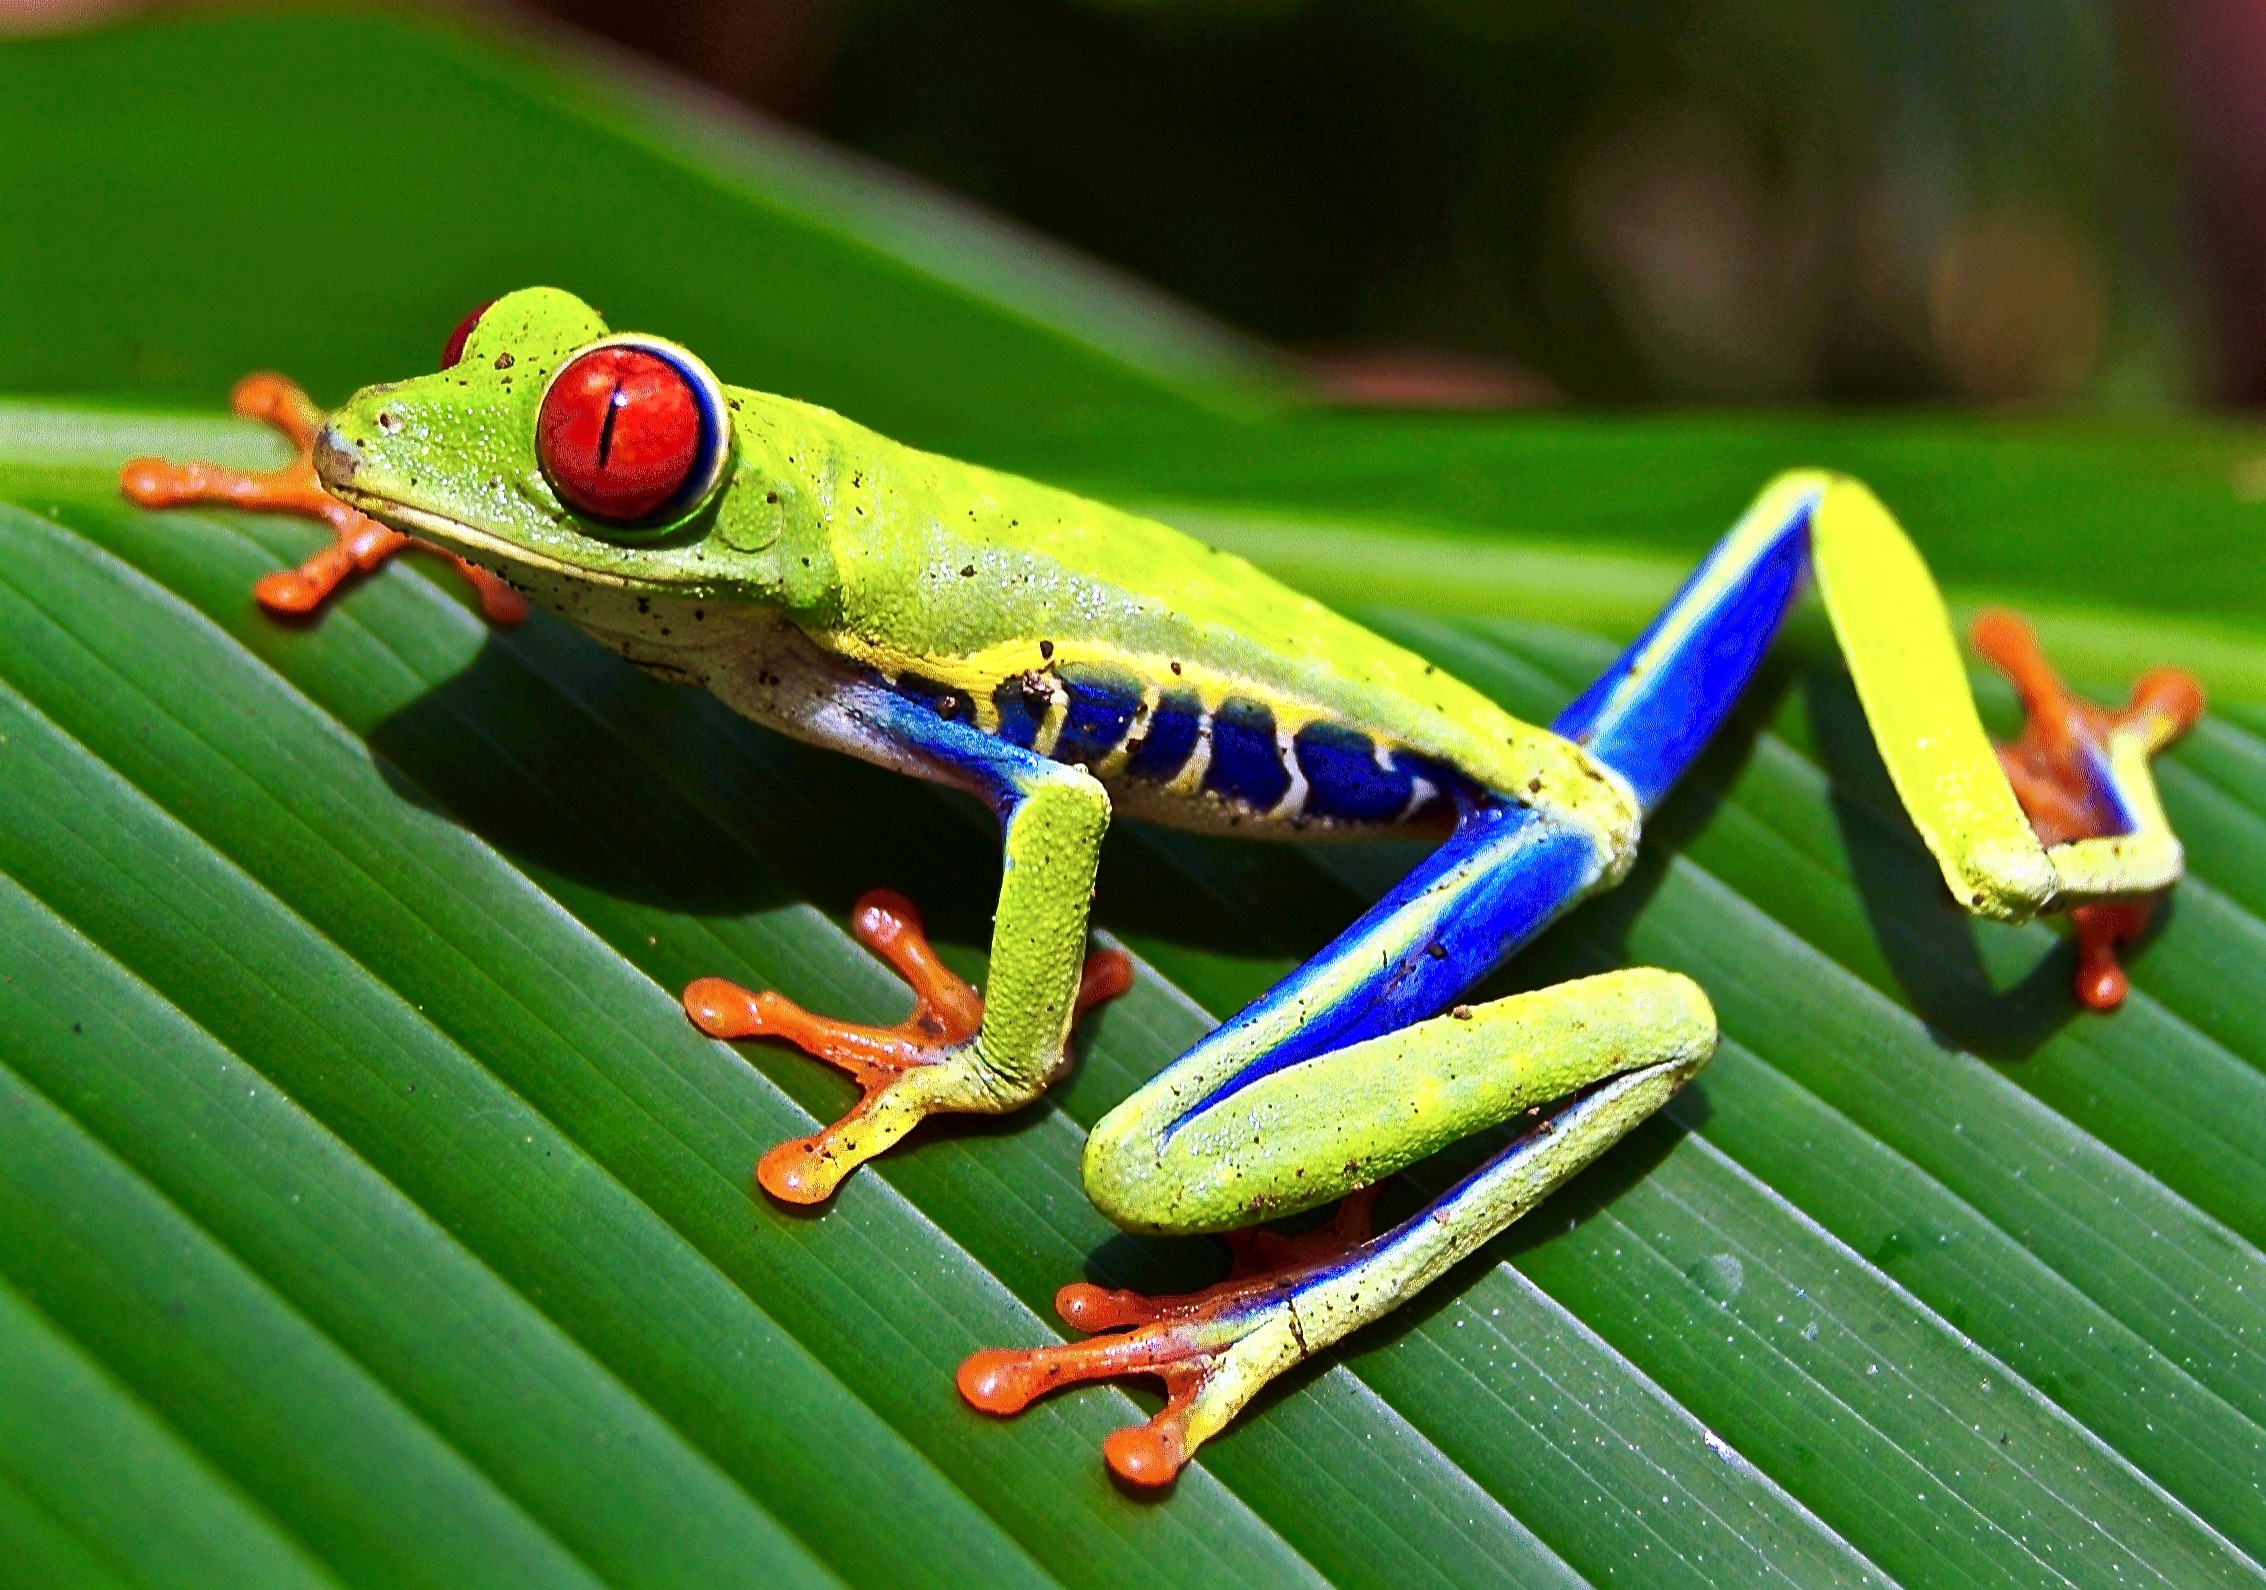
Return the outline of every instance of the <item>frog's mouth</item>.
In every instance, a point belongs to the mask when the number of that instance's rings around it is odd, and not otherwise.
[[[657,595],[664,589],[659,584],[634,580],[617,572],[570,563],[427,507],[408,503],[358,484],[363,461],[358,447],[328,425],[316,436],[311,459],[326,491],[348,505],[406,534],[431,542],[507,579],[530,573],[584,586],[603,586]]]
[[[503,576],[528,569],[583,585],[600,585],[623,589],[663,589],[656,583],[634,581],[618,573],[570,564],[437,512],[348,487],[326,487],[331,493],[355,508],[403,532],[437,544]]]

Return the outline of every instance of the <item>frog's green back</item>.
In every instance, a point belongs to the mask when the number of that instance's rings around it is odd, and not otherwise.
[[[328,488],[359,508],[473,558],[657,673],[706,683],[751,717],[896,766],[905,761],[828,708],[862,671],[986,733],[1095,773],[1127,812],[1181,825],[1268,833],[1356,831],[1446,817],[1454,785],[1472,783],[1555,813],[1595,835],[1615,872],[1633,854],[1638,812],[1626,786],[1566,740],[1513,719],[1472,688],[1233,557],[1166,527],[1047,486],[900,445],[821,407],[738,388],[706,388],[728,413],[733,442],[703,500],[666,525],[594,519],[558,496],[536,438],[553,375],[609,334],[601,317],[570,293],[530,288],[498,300],[469,327],[456,362],[434,375],[366,389],[331,415],[315,461]],[[630,336],[665,362],[698,363],[691,351]],[[785,629],[807,641],[793,660],[775,652]]]
[[[895,679],[916,678],[971,710],[981,728],[1000,732],[1000,695],[1027,679],[1102,677],[1139,691],[1149,707],[1171,692],[1194,692],[1207,719],[1226,709],[1266,715],[1290,764],[1293,739],[1308,725],[1334,726],[1448,765],[1478,784],[1569,809],[1612,833],[1628,827],[1622,796],[1559,738],[1514,719],[1470,686],[1234,557],[1166,526],[1052,487],[897,444],[826,410],[760,394],[735,391],[743,440],[784,460],[821,519],[834,564],[833,600],[811,626],[821,644]],[[1039,725],[1042,746],[1060,739],[1059,724]],[[1095,758],[1106,779],[1120,758]]]

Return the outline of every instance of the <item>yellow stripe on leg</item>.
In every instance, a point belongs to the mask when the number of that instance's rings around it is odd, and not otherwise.
[[[1918,552],[1882,504],[1860,482],[1833,476],[1812,521],[1812,554],[1818,586],[1879,749],[1898,795],[1960,904],[1981,915],[2018,923],[2060,902],[2061,880],[2014,795],[1978,715],[1942,597]]]

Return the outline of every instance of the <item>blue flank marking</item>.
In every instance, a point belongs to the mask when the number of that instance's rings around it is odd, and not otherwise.
[[[1255,1081],[1316,1055],[1328,1053],[1433,1016],[1514,953],[1583,893],[1599,860],[1588,835],[1507,800],[1491,799],[1470,809],[1452,836],[1334,942],[1201,1042],[1199,1048],[1223,1042],[1301,1001],[1341,960],[1358,959],[1379,967],[1336,1005],[1312,1009],[1281,1042],[1180,1115],[1173,1129]]]
[[[965,693],[953,690],[941,683],[913,673],[905,673],[896,680],[894,688],[899,695],[927,707],[941,716],[972,725],[974,721],[974,703]]]
[[[1026,750],[1032,746],[1049,702],[1046,696],[1026,691],[1021,676],[1002,681],[993,691],[993,701],[999,717],[998,739]]]
[[[1029,749],[984,732],[970,723],[940,716],[927,704],[878,684],[859,693],[851,705],[854,714],[896,744],[925,756],[939,770],[958,775],[958,783],[991,803],[1005,824],[1027,790],[1048,778],[1064,776],[1061,766]]]
[[[1192,689],[1165,693],[1148,721],[1144,737],[1131,752],[1123,770],[1127,777],[1154,783],[1167,783],[1184,768],[1198,743],[1202,712],[1199,696]]]
[[[1456,810],[1459,794],[1468,798],[1474,786],[1450,765],[1405,751],[1391,752],[1391,759],[1396,770],[1404,770],[1425,778],[1436,792],[1421,805],[1407,814],[1405,821],[1415,825]]]
[[[1258,813],[1273,809],[1288,789],[1292,778],[1281,758],[1272,712],[1263,704],[1231,697],[1213,715],[1210,759],[1202,782],[1205,789],[1233,798]]]
[[[1109,673],[1063,674],[1067,698],[1064,726],[1050,755],[1058,762],[1083,764],[1098,761],[1123,740],[1140,705],[1142,694],[1139,682],[1128,675]]]
[[[1645,811],[1653,810],[1718,729],[1755,670],[1798,592],[1807,567],[1809,522],[1814,503],[1805,503],[1696,625],[1673,654],[1642,677],[1631,677],[1630,665],[1681,606],[1714,559],[1708,560],[1640,639],[1551,725],[1554,731],[1581,744],[1630,783]]]
[[[1396,761],[1389,767],[1379,767],[1374,742],[1369,736],[1340,725],[1316,721],[1302,727],[1292,741],[1299,766],[1309,785],[1303,813],[1310,817],[1359,822],[1383,822],[1398,818],[1407,807],[1413,788],[1413,776]]]

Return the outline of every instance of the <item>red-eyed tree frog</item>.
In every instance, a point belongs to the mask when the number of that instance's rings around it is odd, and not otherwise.
[[[1458,1000],[1559,914],[1625,876],[1649,812],[1722,722],[1806,579],[1816,583],[1894,786],[1960,904],[2001,921],[2075,910],[2083,1001],[2113,1008],[2125,989],[2114,952],[2182,869],[2147,763],[2203,709],[2193,680],[2158,670],[2113,712],[2066,695],[2017,620],[1986,618],[1976,644],[2015,679],[2030,717],[2020,742],[1994,749],[1978,719],[1943,603],[1911,542],[1862,484],[1806,470],[1772,480],[1654,623],[1548,730],[1517,721],[1476,690],[1242,562],[1161,525],[1051,487],[898,445],[821,407],[722,384],[690,350],[653,336],[617,334],[567,292],[514,292],[467,317],[434,375],[366,388],[330,415],[272,376],[239,389],[239,407],[280,424],[302,448],[293,467],[264,477],[140,460],[125,472],[128,495],[152,504],[209,501],[322,514],[339,539],[304,567],[262,581],[261,600],[302,612],[413,539],[454,558],[497,623],[545,607],[659,677],[705,687],[760,724],[980,796],[1000,817],[1005,862],[983,995],[944,968],[903,899],[868,895],[852,925],[918,995],[914,1016],[892,1030],[839,1023],[711,977],[683,991],[689,1018],[718,1038],[778,1037],[852,1073],[865,1095],[843,1120],[765,1155],[757,1179],[774,1199],[813,1204],[932,1113],[1015,1111],[1063,1074],[1073,1015],[1128,985],[1127,957],[1086,951],[1098,853],[1112,815],[1257,838],[1439,836],[1427,861],[1316,957],[1196,1045],[1096,1125],[1083,1152],[1084,1187],[1112,1221],[1140,1232],[1231,1232],[1340,1199],[1341,1218],[1316,1235],[1243,1244],[1239,1274],[1200,1295],[1153,1299],[1072,1283],[1057,1303],[1084,1343],[976,1352],[958,1378],[969,1403],[1003,1415],[1068,1382],[1132,1374],[1165,1381],[1165,1410],[1105,1443],[1106,1460],[1129,1482],[1162,1485],[1273,1376],[1388,1312],[1534,1206],[1665,1101],[1710,1059],[1718,1031],[1706,994],[1685,976],[1636,967],[1478,1005]],[[1397,1229],[1369,1234],[1366,1189],[1454,1140],[1518,1117],[1530,1125],[1501,1151]]]

